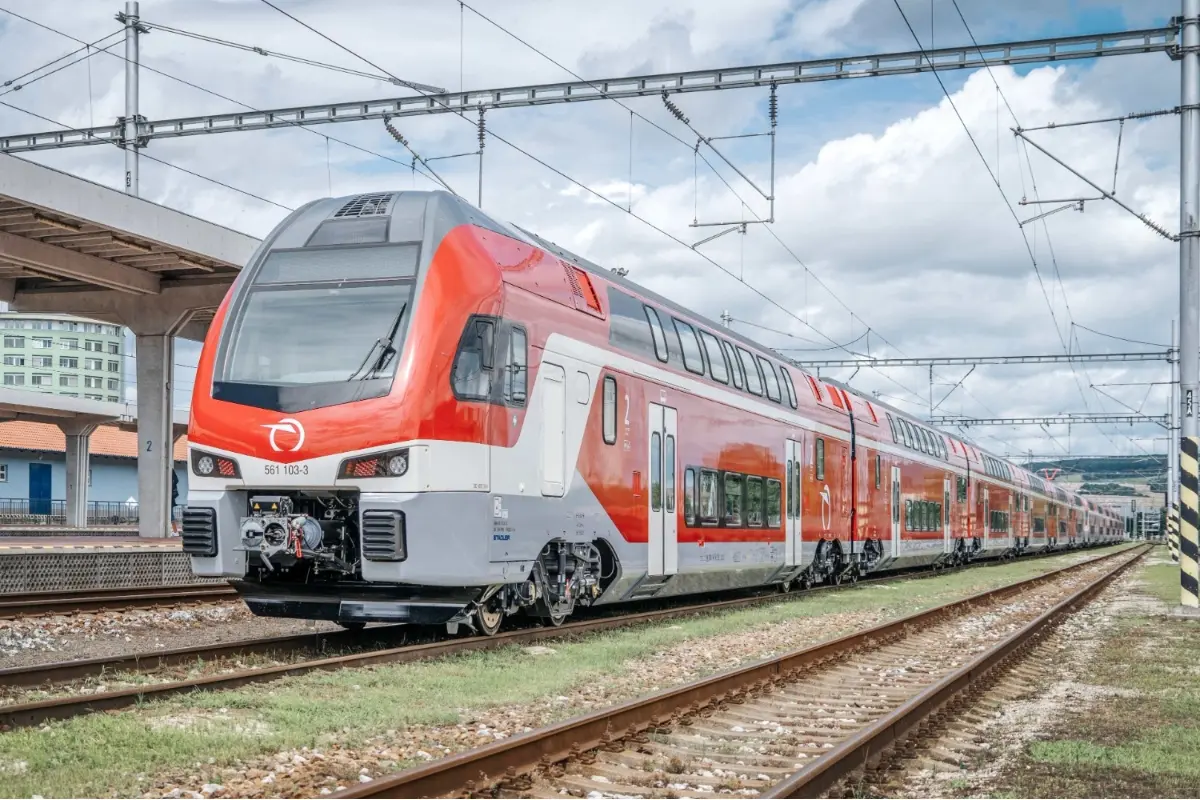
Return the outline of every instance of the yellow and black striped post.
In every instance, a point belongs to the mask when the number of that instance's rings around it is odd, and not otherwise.
[[[1200,520],[1198,513],[1200,506],[1200,462],[1200,437],[1185,436],[1181,438],[1180,471],[1180,500],[1181,514],[1180,518],[1179,549],[1181,605],[1195,607],[1200,606],[1200,546],[1198,531]]]
[[[1173,503],[1167,515],[1167,522],[1166,541],[1168,546],[1170,558],[1177,562],[1179,557],[1178,552],[1179,518],[1178,505]]]

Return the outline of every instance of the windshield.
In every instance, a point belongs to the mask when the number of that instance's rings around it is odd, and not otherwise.
[[[377,342],[388,337],[398,315],[411,298],[413,287],[411,283],[379,285],[264,289],[251,292],[245,305],[240,325],[234,335],[223,380],[244,383],[284,385],[326,383],[349,380],[372,350],[378,352]],[[398,359],[390,358],[372,377],[391,377]]]
[[[363,378],[391,380],[399,360],[394,354],[382,357],[388,343],[398,351],[405,326],[406,309],[411,309],[420,246],[410,244],[364,247],[323,248],[272,252],[259,267],[240,304],[237,315],[226,332],[227,347],[219,374],[218,382],[266,387],[299,387],[342,383]]]

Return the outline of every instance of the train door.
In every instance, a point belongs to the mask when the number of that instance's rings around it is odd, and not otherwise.
[[[801,483],[803,442],[787,439],[785,446],[785,459],[787,467],[787,505],[785,551],[785,566],[795,566],[802,563],[802,547],[801,543],[802,531],[802,506]]]
[[[836,525],[835,536],[840,536],[840,524],[847,524],[845,531],[847,540],[853,542],[854,532],[851,527],[853,523],[851,511],[853,478],[849,456],[849,444],[836,440],[831,440],[837,453],[837,479],[841,482],[835,489],[840,500],[840,507],[838,511],[838,516],[841,521]]]
[[[677,458],[676,454],[677,418],[676,409],[650,402],[648,423],[649,441],[649,457],[648,472],[650,479],[649,503],[648,574],[653,576],[672,575],[678,572],[678,554],[676,496]]]
[[[542,495],[560,497],[564,495],[566,479],[566,456],[565,433],[566,424],[565,371],[560,365],[543,362],[540,369],[540,384],[539,393],[543,403],[542,422],[542,449],[541,456],[542,478]]]
[[[900,556],[901,532],[901,471],[899,466],[892,466],[891,471],[891,532],[892,554],[894,558]]]
[[[952,478],[947,475],[944,479],[944,502],[942,518],[943,534],[943,553],[947,554],[952,552],[951,521],[952,516],[951,507]]]
[[[982,517],[981,526],[983,545],[986,549],[992,530],[990,515],[990,492],[989,488],[985,486],[982,491]]]

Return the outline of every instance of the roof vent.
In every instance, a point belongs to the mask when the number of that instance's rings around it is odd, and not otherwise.
[[[348,202],[334,214],[334,218],[355,217],[362,217],[387,214],[393,194],[389,192],[359,195]]]

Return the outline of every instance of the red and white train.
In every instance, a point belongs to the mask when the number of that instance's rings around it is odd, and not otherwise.
[[[182,537],[195,574],[230,578],[255,614],[335,620],[350,628],[374,621],[466,625],[494,634],[507,615],[524,611],[560,624],[576,607],[775,584],[782,588],[848,579],[867,572],[1112,542],[1124,537],[1122,520],[1096,504],[842,385],[805,374],[768,349],[444,192],[403,191],[313,201],[280,223],[243,270],[214,319],[199,362],[189,426],[190,484]]]

